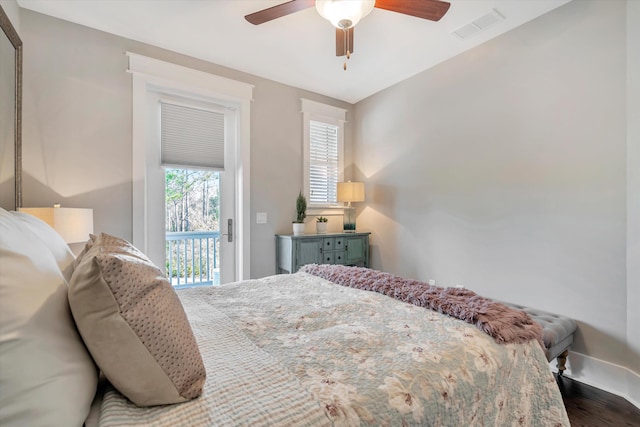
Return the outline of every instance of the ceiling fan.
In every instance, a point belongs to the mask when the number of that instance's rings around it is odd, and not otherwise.
[[[383,9],[433,21],[439,21],[446,13],[450,6],[449,2],[438,0],[292,0],[285,3],[268,8],[245,16],[246,20],[252,24],[257,25],[315,6],[319,14],[333,24],[336,28],[336,56],[344,56],[348,59],[353,51],[353,44],[354,26],[375,8]],[[343,67],[346,71],[346,61]]]

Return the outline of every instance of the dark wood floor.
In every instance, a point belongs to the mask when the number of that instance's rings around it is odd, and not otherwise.
[[[629,426],[640,427],[640,410],[626,400],[620,397],[582,383],[578,382],[566,377],[559,377],[558,383],[572,427],[624,427]]]

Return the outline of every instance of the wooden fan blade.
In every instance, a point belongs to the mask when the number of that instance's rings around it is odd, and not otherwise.
[[[450,6],[449,2],[437,0],[415,0],[411,1],[401,0],[376,0],[375,7],[386,10],[392,11],[425,19],[435,21],[439,21],[446,13]]]
[[[345,46],[345,34],[344,30],[336,28],[336,56],[342,56],[346,55]],[[347,30],[348,34],[348,45],[347,47],[350,53],[353,53],[354,39],[354,27],[352,27]]]
[[[252,24],[257,25],[282,17],[314,6],[315,4],[315,0],[291,0],[291,1],[265,9],[245,16],[245,19]]]

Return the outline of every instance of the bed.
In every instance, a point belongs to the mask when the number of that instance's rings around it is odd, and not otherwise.
[[[80,331],[74,344],[71,331],[65,332],[66,346],[81,354],[83,341],[90,350],[56,374],[55,370],[71,357],[66,348],[60,362],[44,346],[58,347],[59,343],[39,343],[41,360],[8,354],[16,335],[15,312],[4,318],[0,346],[3,368],[10,363],[17,376],[0,369],[0,424],[5,425],[51,425],[124,426],[331,426],[384,425],[465,426],[486,425],[569,426],[563,402],[538,339],[506,343],[484,332],[478,325],[376,292],[354,289],[307,272],[274,276],[213,287],[185,289],[171,292],[184,310],[206,373],[197,396],[174,404],[139,406],[124,395],[117,381],[97,380],[96,360],[104,373],[103,358],[123,358],[116,345],[98,358],[93,352],[81,314],[76,313],[73,285],[88,255],[74,259],[51,243],[55,239],[44,226],[19,214],[2,211],[0,216],[2,300],[0,309],[9,308],[5,297],[14,297],[38,277],[25,270],[24,257],[37,257],[40,270],[45,250],[52,253],[49,269],[59,269],[45,302],[54,299],[64,306],[59,294],[69,293],[63,317],[69,328]],[[6,391],[25,382],[24,375],[34,362],[47,364],[48,386],[64,378],[56,404],[44,405],[41,392],[53,396],[52,389],[33,392],[44,381],[35,374],[29,375],[30,391],[22,394]],[[49,422],[39,422],[32,412],[43,411]],[[42,309],[30,307],[32,319]],[[53,417],[63,417],[64,424],[52,422]],[[10,284],[19,276],[20,286]],[[91,305],[94,300],[84,300],[83,306]],[[165,311],[156,307],[155,315]]]

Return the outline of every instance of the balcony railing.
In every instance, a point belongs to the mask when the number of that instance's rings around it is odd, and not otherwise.
[[[188,287],[202,285],[212,285],[220,283],[219,261],[219,231],[197,232],[166,232],[166,262],[167,276],[174,287]]]

